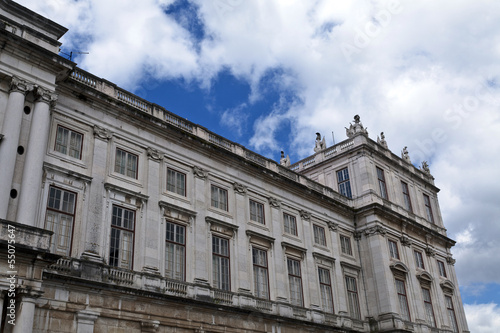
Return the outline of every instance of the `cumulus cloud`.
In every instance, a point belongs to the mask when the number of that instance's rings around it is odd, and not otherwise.
[[[491,303],[489,304],[465,304],[464,309],[467,317],[469,329],[470,332],[479,333],[497,333],[500,328],[500,308],[497,304]]]

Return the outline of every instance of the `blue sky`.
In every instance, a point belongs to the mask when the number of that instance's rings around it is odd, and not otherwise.
[[[332,131],[337,142],[345,139],[345,128],[357,113],[374,140],[383,130],[390,149],[398,155],[406,145],[415,166],[427,160],[441,192],[438,196],[448,236],[458,241],[452,251],[471,332],[499,332],[500,326],[500,157],[500,2],[483,0],[469,1],[443,0],[439,1],[379,0],[371,1],[215,0],[211,1],[191,0],[44,0],[20,0],[22,4],[70,29],[62,39],[64,52],[87,51],[89,55],[78,55],[75,59],[79,66],[177,114],[277,161],[281,149],[290,155],[292,163],[313,153],[315,132],[324,134],[328,146],[332,145]]]

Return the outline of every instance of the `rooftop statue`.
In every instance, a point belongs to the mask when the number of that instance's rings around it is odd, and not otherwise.
[[[326,145],[325,138],[321,139],[321,135],[318,131],[316,134],[316,138],[314,151],[317,152],[321,151],[322,150],[326,149]]]
[[[284,151],[281,151],[280,165],[284,166],[285,167],[289,167],[291,165],[289,156],[288,155],[285,157]]]
[[[351,122],[349,128],[346,128],[346,134],[348,138],[350,138],[360,133],[368,135],[367,129],[363,127],[363,126],[360,120],[360,116],[359,115],[355,115],[354,118],[354,126]]]
[[[377,143],[384,147],[386,149],[388,149],[388,146],[386,141],[385,138],[384,132],[381,132],[380,137],[377,136]]]
[[[405,146],[402,151],[401,154],[401,158],[406,162],[410,164],[411,164],[411,160],[409,156],[408,149],[407,151],[407,146]]]

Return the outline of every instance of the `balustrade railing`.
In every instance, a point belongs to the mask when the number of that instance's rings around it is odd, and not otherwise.
[[[77,81],[82,83],[93,88],[97,88],[97,80],[90,75],[83,72],[79,70],[75,70],[71,73],[71,77]]]
[[[109,271],[109,274],[108,279],[117,283],[121,283],[132,284],[134,280],[134,273],[115,269],[111,268]]]
[[[271,312],[273,309],[273,305],[271,301],[261,300],[262,299],[257,299],[256,302],[256,308],[260,310]]]
[[[219,290],[214,290],[213,293],[213,298],[216,303],[220,303],[228,305],[232,305],[233,304],[232,297],[232,293]]]
[[[61,272],[70,272],[71,270],[72,264],[72,260],[69,258],[59,258],[57,262],[49,266],[48,269],[49,269]]]
[[[166,280],[166,288],[165,286],[166,291],[174,294],[181,295],[186,295],[187,293],[187,284],[178,281]]]
[[[232,143],[219,136],[211,133],[209,135],[209,141],[223,148],[228,150],[232,150]]]

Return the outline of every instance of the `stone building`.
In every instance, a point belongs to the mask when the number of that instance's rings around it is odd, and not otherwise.
[[[401,158],[390,152],[383,135],[376,142],[370,139],[358,116],[346,131],[347,140],[328,148],[319,134],[313,155],[292,165],[283,153],[282,164],[272,161],[76,67],[74,63],[58,55],[59,39],[67,29],[13,2],[0,0],[0,251],[1,331],[6,332],[329,332],[468,332],[450,248],[456,243],[447,237],[437,200],[437,189],[426,164],[420,169],[413,166],[405,149]]]

